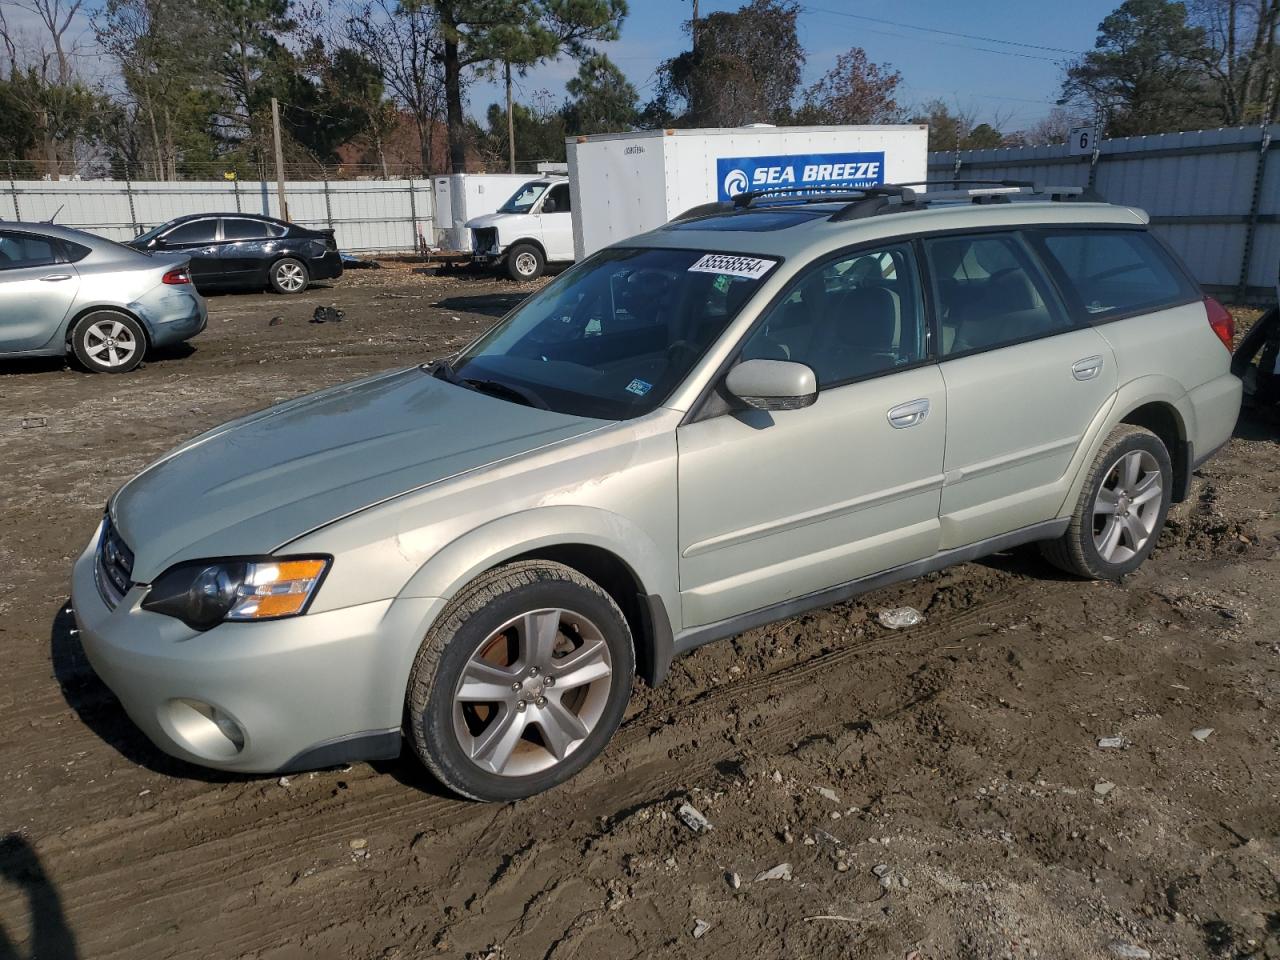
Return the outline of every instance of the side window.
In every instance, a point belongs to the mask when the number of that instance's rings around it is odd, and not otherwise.
[[[743,359],[783,359],[804,363],[814,370],[821,388],[890,371],[927,357],[925,323],[917,268],[909,245],[897,244],[873,250],[866,250],[816,265],[800,276],[790,293],[776,305],[743,347]]]
[[[1106,319],[1108,315],[1163,306],[1195,298],[1198,294],[1152,237],[1145,232],[1134,230],[1077,230],[1073,231],[1047,231],[1042,233],[1044,247],[1065,276],[1069,289],[1083,310],[1092,318]]]
[[[237,218],[223,218],[223,239],[228,241],[266,239],[269,235],[266,223],[259,221]]]
[[[170,244],[183,244],[212,243],[216,237],[216,220],[211,218],[187,222],[175,228],[164,235],[163,239]]]
[[[1007,233],[927,239],[925,244],[941,335],[940,353],[943,357],[996,347],[1064,332],[1072,326],[1026,246],[1018,237]]]
[[[571,209],[570,191],[568,183],[562,183],[551,188],[549,195],[542,208],[542,213],[568,213]]]
[[[58,261],[58,251],[53,240],[28,233],[2,231],[0,235],[0,269],[16,269],[54,264]]]

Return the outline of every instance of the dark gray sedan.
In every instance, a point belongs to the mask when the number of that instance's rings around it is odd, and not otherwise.
[[[89,371],[119,373],[135,369],[149,349],[188,340],[205,329],[208,308],[191,281],[188,256],[152,256],[79,230],[43,223],[0,222],[0,357],[57,356],[72,353]]]

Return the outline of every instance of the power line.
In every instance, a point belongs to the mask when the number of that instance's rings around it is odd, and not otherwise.
[[[1050,52],[1074,55],[1080,55],[1082,51],[979,35],[970,34],[904,23],[882,18],[801,4],[801,9],[821,13],[883,24],[901,28],[983,42],[1000,44]],[[1004,52],[990,50],[986,52]]]

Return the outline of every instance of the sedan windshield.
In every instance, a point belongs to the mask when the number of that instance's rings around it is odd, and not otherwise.
[[[528,213],[542,195],[548,189],[549,184],[541,182],[532,182],[524,185],[505,203],[496,212],[521,214]]]
[[[666,400],[777,264],[777,260],[676,249],[608,248],[560,276],[467,349],[446,373],[457,381],[490,394],[574,415],[608,419],[624,419],[647,413]]]

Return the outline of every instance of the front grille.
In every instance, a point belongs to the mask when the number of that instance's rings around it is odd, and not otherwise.
[[[473,252],[477,254],[489,254],[495,252],[498,244],[496,228],[481,228],[473,230]]]
[[[134,555],[116,531],[107,516],[103,523],[103,528],[98,547],[95,571],[99,591],[110,609],[114,609],[132,586],[132,574]]]

